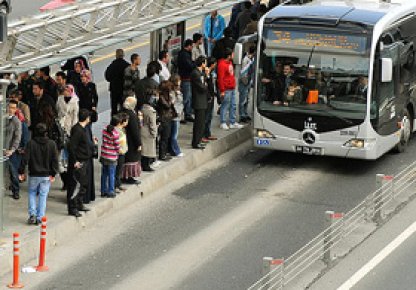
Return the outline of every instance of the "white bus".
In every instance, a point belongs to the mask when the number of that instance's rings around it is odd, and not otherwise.
[[[404,150],[415,128],[416,94],[414,79],[416,79],[415,58],[416,30],[416,1],[347,0],[343,1],[329,0],[315,0],[303,5],[281,5],[268,12],[259,22],[257,42],[257,58],[254,94],[254,143],[255,147],[316,155],[324,155],[363,159],[376,159],[393,148],[400,152]]]

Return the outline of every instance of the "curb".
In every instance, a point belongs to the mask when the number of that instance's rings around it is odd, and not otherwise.
[[[98,199],[95,203],[90,206],[91,211],[77,219],[66,215],[61,216],[48,223],[46,246],[46,252],[72,238],[79,232],[89,227],[94,225],[99,218],[105,215],[110,215],[136,202],[176,180],[192,172],[196,169],[219,157],[221,155],[242,144],[252,136],[251,125],[235,131],[220,139],[212,143],[203,150],[192,150],[179,161],[170,163],[144,178],[139,186],[129,186],[127,191],[113,199]],[[22,266],[28,265],[30,263],[36,263],[39,253],[40,227],[34,227],[33,230],[21,236],[21,243],[20,262]],[[5,257],[2,261],[3,266],[0,270],[0,276],[9,273],[12,268],[12,242],[11,241],[0,245],[0,256]]]

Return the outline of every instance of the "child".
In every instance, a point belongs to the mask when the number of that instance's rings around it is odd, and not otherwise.
[[[123,168],[125,161],[125,155],[128,149],[127,142],[127,137],[125,131],[125,127],[128,125],[129,117],[126,113],[119,113],[120,122],[116,126],[115,128],[119,134],[119,141],[120,147],[119,154],[117,162],[115,181],[116,193],[119,193],[126,190],[126,188],[122,187],[121,178]]]
[[[101,197],[115,198],[115,179],[116,167],[119,153],[120,149],[119,134],[115,127],[120,124],[121,121],[119,115],[114,115],[111,120],[110,124],[102,132],[102,141],[100,162],[102,163],[101,188]]]

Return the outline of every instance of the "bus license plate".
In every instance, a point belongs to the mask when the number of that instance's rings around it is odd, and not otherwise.
[[[322,148],[311,147],[305,146],[296,146],[296,152],[299,153],[310,155],[322,155]]]

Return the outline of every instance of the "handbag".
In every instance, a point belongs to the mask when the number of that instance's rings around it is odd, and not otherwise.
[[[92,110],[91,113],[90,118],[92,123],[94,123],[98,121],[98,114],[96,110]]]
[[[93,157],[94,159],[98,159],[99,155],[99,153],[98,144],[94,144],[93,151]]]

